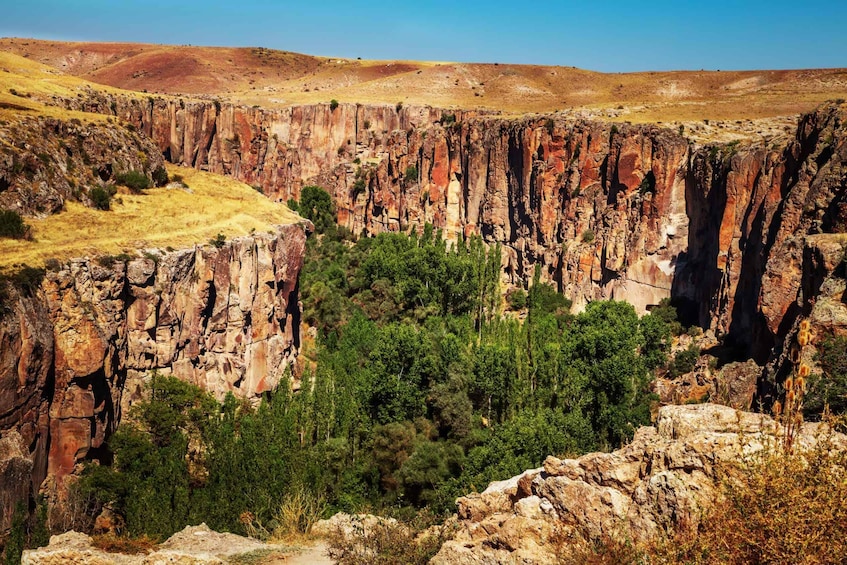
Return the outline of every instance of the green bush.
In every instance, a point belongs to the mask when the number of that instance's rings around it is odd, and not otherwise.
[[[518,288],[513,290],[507,294],[507,301],[511,310],[521,310],[526,307],[527,303],[527,294],[522,288]]]
[[[584,243],[591,243],[593,242],[595,238],[595,234],[593,230],[589,229],[583,232],[581,236],[581,241]]]
[[[335,213],[335,209],[330,195],[327,191],[320,187],[314,186],[305,186],[301,192],[301,196],[298,208],[298,212],[304,217],[312,221],[318,233],[323,233],[336,226]]]
[[[145,174],[139,171],[132,170],[124,173],[120,173],[116,175],[116,182],[127,187],[133,191],[139,191],[147,189],[151,187],[151,181]],[[167,177],[167,173],[165,172],[165,178]]]
[[[226,241],[225,235],[222,233],[218,233],[215,237],[209,240],[209,244],[219,249],[225,245]]]
[[[833,414],[847,414],[847,336],[830,336],[823,338],[817,358],[824,373],[812,375],[809,381],[808,392],[804,401],[804,409],[807,414],[821,414],[827,405]]]
[[[671,363],[669,368],[670,376],[673,378],[677,377],[683,374],[691,372],[695,367],[700,355],[700,348],[692,343],[688,348],[677,353]]]
[[[97,186],[91,189],[89,193],[89,197],[96,208],[105,211],[110,210],[111,196],[110,191],[105,188]]]
[[[28,231],[28,227],[19,213],[13,210],[0,210],[0,237],[16,239],[20,239],[25,237]]]
[[[416,165],[412,164],[407,166],[404,173],[404,182],[409,183],[416,182],[418,178],[418,169]]]
[[[0,285],[5,292],[5,284],[10,284],[19,290],[24,296],[31,297],[39,287],[46,273],[45,269],[34,267],[24,264],[20,265],[16,265],[13,269],[0,273]]]
[[[165,186],[169,181],[169,177],[167,171],[162,165],[153,170],[152,174],[152,178],[155,186],[160,187]]]
[[[651,311],[652,315],[660,319],[667,324],[671,331],[672,335],[678,336],[685,332],[682,325],[678,320],[678,316],[676,307],[672,306],[670,298],[665,298],[660,301],[659,305],[654,307]]]
[[[339,106],[339,102],[335,99],[332,99],[330,102],[330,107],[331,111],[333,111]]]

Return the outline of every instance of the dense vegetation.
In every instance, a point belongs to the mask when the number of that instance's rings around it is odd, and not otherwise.
[[[211,527],[236,531],[273,529],[284,493],[305,491],[326,503],[327,512],[430,507],[436,513],[452,511],[455,497],[539,464],[549,454],[565,455],[618,447],[640,425],[649,423],[649,382],[655,368],[664,362],[670,335],[669,325],[658,316],[639,317],[626,302],[594,302],[578,315],[569,314],[569,302],[537,277],[526,295],[511,303],[525,305],[525,317],[502,314],[499,249],[486,247],[478,237],[451,246],[430,226],[419,235],[384,234],[354,241],[332,222],[331,200],[322,189],[306,187],[298,207],[315,225],[317,233],[310,237],[301,281],[305,321],[318,329],[314,343],[306,343],[301,390],[293,395],[285,385],[254,408],[229,396],[222,406],[196,388],[173,379],[155,376],[151,398],[133,408],[135,424],[124,424],[109,442],[115,464],[86,468],[78,493],[92,517],[108,503],[125,517],[127,533],[166,536],[189,522],[206,521]]]

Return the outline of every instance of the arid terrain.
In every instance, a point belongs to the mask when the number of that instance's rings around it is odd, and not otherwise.
[[[93,82],[131,90],[212,97],[245,104],[267,107],[328,102],[333,98],[341,102],[429,105],[444,108],[478,108],[510,114],[580,111],[595,116],[636,123],[753,120],[783,116],[794,116],[847,92],[847,69],[727,71],[697,71],[602,73],[570,67],[413,61],[382,61],[320,57],[262,48],[232,48],[113,43],[71,43],[8,38],[0,40],[0,50],[15,53]]]
[[[673,562],[702,563],[798,562],[795,540],[819,539],[803,563],[841,562],[846,538],[845,438],[813,420],[847,409],[847,69],[601,73],[572,67],[330,58],[267,49],[63,42],[0,38],[0,547],[7,560],[66,531],[45,549],[24,554],[24,563],[107,563],[101,536],[147,543],[150,555],[122,556],[131,564],[209,553],[191,563],[312,563],[330,553],[340,564],[369,563],[382,545],[388,563],[602,563],[572,556],[616,543],[616,531],[649,553],[660,540],[707,540]],[[308,534],[331,509],[346,525],[326,531],[326,543],[299,554],[208,529],[277,541]],[[752,485],[737,515],[709,514],[742,457]],[[795,537],[741,522],[762,492]],[[795,490],[792,482],[810,468],[812,490]],[[399,516],[374,522],[360,511]],[[761,453],[763,464],[749,466],[746,456]],[[782,509],[805,510],[791,523]],[[790,487],[784,499],[772,493],[780,483]]]

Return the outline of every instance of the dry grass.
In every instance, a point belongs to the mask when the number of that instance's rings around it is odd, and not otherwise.
[[[696,528],[680,527],[674,535],[646,546],[635,546],[623,536],[592,541],[586,544],[563,544],[559,547],[561,563],[599,565],[638,564],[745,565],[750,563],[811,565],[844,563],[847,555],[847,452],[835,445],[829,437],[822,437],[811,451],[786,450],[781,442],[744,461],[721,467],[721,495]]]
[[[340,565],[390,565],[401,564],[410,565],[425,565],[432,559],[442,546],[452,535],[454,531],[452,523],[423,529],[421,524],[375,519],[371,524],[353,522],[353,531],[345,532],[340,529],[330,533],[328,540],[329,556]]]
[[[61,73],[55,69],[5,51],[0,51],[0,119],[13,120],[22,115],[42,115],[66,119],[76,118],[85,121],[104,121],[108,118],[102,115],[72,111],[42,103],[39,99],[48,99],[53,96],[72,98],[92,85],[88,82],[79,78]],[[125,91],[110,87],[97,85],[98,90],[117,93]]]
[[[309,543],[313,541],[311,534],[312,527],[321,517],[326,508],[325,498],[301,487],[292,490],[284,495],[272,518],[269,523],[265,524],[251,512],[245,512],[241,514],[240,521],[244,527],[248,536],[254,538],[279,543],[294,544]]]
[[[189,188],[154,188],[139,194],[120,193],[112,202],[112,211],[100,211],[67,201],[64,212],[42,219],[26,219],[32,230],[33,241],[17,240],[0,240],[0,267],[21,263],[42,267],[47,259],[67,260],[74,257],[126,253],[132,254],[143,248],[189,247],[198,243],[204,243],[221,232],[228,238],[245,235],[253,231],[268,231],[272,226],[297,222],[300,218],[285,206],[271,201],[245,184],[230,178],[186,168],[168,166],[169,175],[180,174]]]
[[[319,57],[265,49],[171,46],[107,43],[70,43],[15,39],[0,40],[0,49],[20,54],[91,81],[127,89],[176,94],[215,96],[250,105],[279,106],[330,102],[331,98],[343,102],[420,105],[498,110],[507,114],[543,113],[561,110],[582,110],[601,118],[639,123],[685,122],[753,120],[795,115],[810,110],[825,100],[844,97],[847,92],[847,69],[786,70],[782,71],[684,71],[620,73],[601,73],[563,66],[550,66],[404,61],[374,61]]]
[[[147,536],[143,536],[136,538],[125,537],[112,534],[105,534],[92,536],[92,545],[100,549],[109,553],[130,554],[130,555],[145,554],[155,550],[158,541]]]

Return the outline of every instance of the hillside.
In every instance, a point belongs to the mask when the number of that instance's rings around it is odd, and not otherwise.
[[[132,126],[99,114],[67,110],[47,103],[53,97],[72,99],[82,92],[89,92],[93,85],[87,81],[54,71],[45,66],[8,53],[0,53],[0,183],[0,208],[21,211],[31,229],[30,239],[0,239],[0,268],[18,264],[42,266],[47,259],[67,260],[81,255],[131,253],[140,248],[193,246],[223,233],[227,238],[269,229],[274,225],[296,223],[300,218],[283,205],[269,201],[246,184],[230,177],[169,165],[167,173],[184,181],[137,193],[119,186],[108,211],[94,209],[90,197],[92,188],[114,184],[119,170],[143,171],[147,175],[163,161],[158,149],[145,136],[139,136]],[[99,92],[132,95],[117,89],[97,86]]]
[[[569,67],[441,62],[381,61],[319,57],[262,48],[231,48],[112,43],[70,43],[8,38],[0,40],[0,50],[20,55],[93,82],[131,90],[214,97],[235,102],[266,107],[327,102],[334,98],[342,102],[425,105],[496,110],[508,114],[578,110],[597,116],[635,123],[714,120],[753,120],[796,115],[811,110],[825,100],[842,97],[847,91],[847,69],[640,72],[636,73],[601,73]]]

